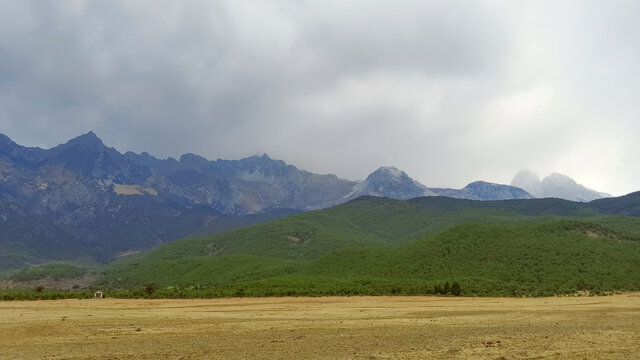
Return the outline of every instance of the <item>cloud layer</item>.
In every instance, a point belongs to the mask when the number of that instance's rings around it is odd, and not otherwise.
[[[311,171],[335,174],[352,179],[363,178],[380,165],[395,165],[428,186],[460,187],[475,179],[507,183],[520,168],[530,168],[543,176],[554,171],[568,174],[589,187],[619,195],[639,189],[640,167],[635,164],[640,155],[639,86],[640,72],[640,5],[633,1],[572,1],[559,3],[550,1],[241,1],[0,1],[0,131],[22,144],[50,147],[91,129],[118,150],[147,151],[162,158],[192,152],[211,158],[236,158],[264,152]]]

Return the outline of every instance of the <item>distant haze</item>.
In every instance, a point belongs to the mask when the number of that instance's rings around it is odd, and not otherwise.
[[[184,153],[195,153],[211,159],[235,159],[265,153],[316,173],[333,173],[349,179],[361,179],[380,166],[396,166],[426,186],[460,188],[477,179],[506,184],[523,167],[543,176],[555,172],[566,174],[587,187],[618,195],[640,190],[640,140],[640,80],[640,2],[634,1],[272,1],[18,1],[0,0],[0,132],[21,144],[49,148],[91,130],[119,151],[147,151],[158,157],[178,157]]]

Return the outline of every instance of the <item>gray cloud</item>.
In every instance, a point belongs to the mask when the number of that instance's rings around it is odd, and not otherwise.
[[[638,190],[639,167],[633,165],[640,154],[638,111],[640,49],[637,1],[598,2],[452,1],[156,1],[0,1],[0,130],[22,144],[50,147],[91,129],[118,150],[148,151],[162,158],[192,152],[211,158],[235,158],[265,152],[312,171],[361,179],[380,165],[396,165],[429,186],[460,186],[477,179],[508,183],[517,170],[527,167],[544,175],[556,171],[569,174],[587,186],[617,194]]]

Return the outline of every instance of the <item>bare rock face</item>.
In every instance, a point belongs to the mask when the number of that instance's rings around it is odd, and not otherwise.
[[[0,269],[53,260],[78,260],[109,261],[120,253],[151,248],[168,241],[195,234],[217,231],[215,224],[226,221],[234,226],[285,216],[294,212],[323,208],[344,202],[344,196],[352,190],[355,182],[340,179],[333,175],[319,175],[300,170],[279,160],[273,160],[266,155],[231,161],[210,161],[194,154],[183,155],[180,159],[158,159],[148,154],[122,153],[106,146],[94,133],[90,132],[51,149],[29,148],[18,145],[5,136],[0,134],[0,249],[5,250]],[[255,217],[246,217],[251,214],[275,214]],[[231,225],[220,225],[225,230]]]

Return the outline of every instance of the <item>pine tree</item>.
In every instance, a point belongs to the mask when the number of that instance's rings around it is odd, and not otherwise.
[[[443,290],[440,284],[436,284],[435,286],[434,284],[434,294],[442,294],[443,292]]]
[[[451,293],[451,287],[448,281],[444,284],[443,290],[442,288],[443,292],[443,294],[446,294],[444,295]]]
[[[153,294],[158,288],[158,287],[155,283],[152,283],[144,285],[144,291],[149,295]]]
[[[458,282],[454,281],[451,287],[451,291],[452,295],[457,296],[459,296],[461,293],[461,288]]]

